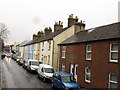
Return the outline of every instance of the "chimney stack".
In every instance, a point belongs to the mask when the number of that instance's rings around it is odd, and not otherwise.
[[[37,39],[37,35],[35,34],[33,34],[33,40]]]
[[[71,14],[70,16],[69,14],[68,23],[68,27],[69,27],[77,23],[78,21],[77,15],[74,19],[73,16],[73,14]]]
[[[43,31],[38,31],[37,36],[39,38],[43,36],[44,36],[44,35]]]
[[[47,26],[44,30],[45,36],[51,33],[52,31],[51,27],[47,28]]]
[[[62,26],[63,22],[59,21],[60,22],[55,22],[54,28],[54,32],[57,31],[64,29],[63,28],[63,24]]]

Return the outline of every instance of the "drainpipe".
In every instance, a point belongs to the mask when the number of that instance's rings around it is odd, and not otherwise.
[[[57,68],[59,72],[59,62],[60,50],[60,46],[58,46],[58,50],[57,61]]]
[[[54,63],[53,64],[54,57],[53,59],[54,55],[54,38],[53,41],[53,45],[52,56],[52,67]]]

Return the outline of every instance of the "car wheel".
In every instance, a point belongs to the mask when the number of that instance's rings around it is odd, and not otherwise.
[[[40,76],[38,74],[38,79],[40,79]]]
[[[44,77],[43,78],[44,83],[46,81]]]
[[[52,86],[53,90],[55,87],[53,83]]]
[[[31,75],[32,73],[32,71],[30,70]]]

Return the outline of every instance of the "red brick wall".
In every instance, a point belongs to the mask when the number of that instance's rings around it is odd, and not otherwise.
[[[62,70],[61,67],[62,66],[61,63],[66,63],[66,69],[65,67],[66,72],[70,72],[70,63],[78,64],[78,82],[81,86],[82,85],[86,87],[95,88],[108,88],[109,77],[109,73],[114,73],[118,74],[118,63],[115,63],[109,62],[110,51],[109,53],[110,47],[110,43],[118,42],[118,40],[113,40],[111,41],[103,41],[87,43],[78,44],[66,45],[66,57],[67,58],[63,59],[61,57],[62,54],[60,53],[60,64],[59,62],[60,66],[60,71]],[[86,44],[91,44],[92,46],[92,60],[90,61],[86,60]],[[91,75],[90,79],[91,77],[90,83],[85,82],[85,67],[90,67],[91,69]],[[60,48],[60,52],[63,52],[62,51],[62,45]],[[120,45],[119,43],[119,47],[120,49]],[[119,55],[120,57],[120,54]]]

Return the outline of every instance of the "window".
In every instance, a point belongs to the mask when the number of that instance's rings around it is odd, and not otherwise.
[[[42,51],[44,51],[44,42],[42,42]]]
[[[91,49],[91,45],[87,45],[86,48],[86,60],[91,60],[91,51],[92,53]]]
[[[90,67],[86,67],[85,70],[85,81],[90,83]]]
[[[49,47],[48,51],[52,50],[51,49],[51,41],[49,41]]]
[[[66,46],[63,46],[62,49],[62,58],[65,58]]]
[[[77,65],[75,69],[76,69],[75,75],[77,75],[78,70],[78,66]]]
[[[50,66],[50,55],[48,55],[48,63]]]
[[[58,76],[59,75],[55,73],[54,72],[53,77],[57,78]]]
[[[114,43],[110,44],[110,61],[113,62],[118,62],[118,43]]]
[[[65,71],[65,63],[62,63],[62,71]]]
[[[109,73],[109,86],[110,90],[113,90],[111,89],[116,88],[116,90],[117,90],[117,74],[115,74],[111,73],[110,75]]]
[[[41,71],[44,72],[44,69],[42,67]]]
[[[59,74],[58,79],[60,82],[61,80],[61,76]]]

